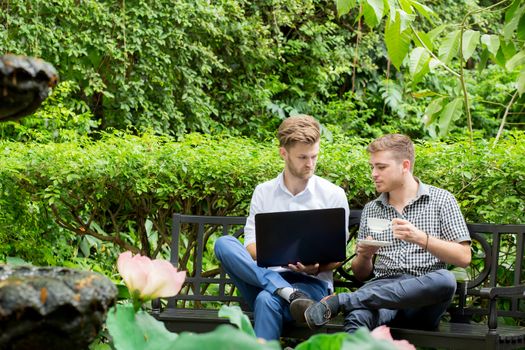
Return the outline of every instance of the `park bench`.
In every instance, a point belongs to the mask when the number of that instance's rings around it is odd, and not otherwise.
[[[525,349],[525,327],[502,324],[505,319],[525,321],[525,285],[524,266],[525,224],[515,225],[491,224],[468,224],[472,240],[473,257],[468,280],[459,282],[455,298],[447,314],[443,319],[438,330],[428,331],[398,328],[390,328],[394,338],[406,339],[418,347],[457,349]],[[245,217],[211,216],[202,216],[173,214],[171,253],[171,263],[180,269],[188,271],[185,285],[179,294],[162,304],[158,301],[153,304],[152,314],[163,322],[170,331],[177,332],[187,331],[198,332],[208,332],[229,320],[218,317],[217,309],[223,304],[237,303],[243,310],[247,310],[242,298],[234,293],[235,289],[231,281],[215,260],[212,249],[206,249],[206,242],[228,234],[240,238],[244,231]],[[283,337],[305,339],[314,334],[322,332],[330,333],[343,331],[341,319],[336,318],[320,329],[313,331],[300,324],[294,324],[284,329]],[[342,265],[336,272],[334,278],[336,289],[344,288],[356,289],[357,283]],[[352,209],[349,224],[351,242],[356,237],[361,211]],[[252,312],[245,312],[253,322]],[[506,284],[501,286],[502,276]]]

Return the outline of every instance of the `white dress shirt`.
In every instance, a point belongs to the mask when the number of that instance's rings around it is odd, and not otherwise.
[[[255,233],[255,215],[258,213],[317,209],[334,208],[344,208],[346,213],[346,223],[345,227],[348,227],[349,209],[348,202],[344,190],[340,187],[320,177],[313,175],[308,181],[306,188],[300,193],[293,195],[286,187],[284,183],[283,172],[278,177],[258,185],[255,189],[251,201],[250,210],[245,227],[244,237],[245,236],[244,246],[248,245],[256,242]],[[333,276],[332,271],[324,271],[319,273],[316,277],[327,282],[329,291],[333,291]],[[270,268],[279,271],[286,271],[281,267]]]

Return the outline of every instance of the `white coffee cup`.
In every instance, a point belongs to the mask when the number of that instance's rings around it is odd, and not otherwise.
[[[367,223],[368,227],[372,233],[380,233],[387,229],[389,224],[390,224],[390,220],[378,218],[367,218]]]

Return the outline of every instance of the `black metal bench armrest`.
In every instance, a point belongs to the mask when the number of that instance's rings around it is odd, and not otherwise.
[[[482,288],[480,291],[480,296],[489,299],[489,308],[488,323],[489,333],[495,333],[498,326],[497,315],[497,297],[508,297],[525,298],[525,285],[517,285],[519,286],[503,287],[492,287]]]
[[[525,283],[517,286],[501,287],[489,287],[480,289],[480,296],[485,298],[492,299],[499,297],[510,297],[525,298]]]

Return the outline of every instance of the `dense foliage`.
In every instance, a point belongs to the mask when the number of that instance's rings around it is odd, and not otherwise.
[[[435,128],[425,129],[424,115],[430,116],[427,106],[433,98],[460,95],[451,80],[455,78],[438,69],[432,77],[413,79],[413,75],[428,65],[426,61],[415,71],[400,72],[390,66],[393,54],[383,43],[384,24],[380,22],[379,9],[367,4],[380,4],[384,1],[350,1],[360,5],[361,12],[352,10],[348,15],[337,17],[336,2],[325,0],[288,0],[254,1],[239,0],[203,1],[119,1],[95,0],[77,1],[11,0],[0,3],[0,45],[2,51],[41,57],[53,63],[68,86],[67,105],[59,105],[59,99],[52,101],[54,112],[89,114],[89,130],[95,127],[139,130],[150,128],[157,132],[180,136],[189,130],[213,133],[226,131],[264,139],[271,134],[282,118],[292,113],[300,112],[314,114],[325,124],[338,125],[347,133],[364,137],[376,136],[385,131],[399,130],[419,139],[435,132]],[[473,106],[472,117],[475,128],[493,136],[514,90],[517,71],[496,70],[488,60],[490,74],[479,73],[471,63],[464,74]],[[472,1],[428,1],[428,6],[440,15],[417,21],[425,32],[444,22],[453,27],[465,14],[478,8]],[[469,17],[473,29],[483,28],[488,34],[500,31],[501,12],[477,13]],[[448,113],[447,131],[464,133],[465,121]],[[507,121],[518,124],[524,101],[515,100]],[[2,135],[17,138],[20,131],[11,128]],[[456,99],[448,97],[440,100],[441,106]],[[20,123],[35,128],[35,123],[28,119]],[[367,26],[375,17],[377,28]],[[521,123],[510,127],[523,128]]]
[[[3,50],[42,57],[54,64],[64,80],[72,80],[81,87],[76,97],[89,105],[91,111],[102,127],[151,127],[160,132],[180,134],[187,130],[211,132],[231,127],[255,133],[260,125],[272,123],[266,108],[279,95],[282,102],[295,97],[309,103],[319,93],[326,96],[337,91],[335,82],[348,66],[351,50],[335,21],[335,7],[319,12],[327,3],[319,1],[276,1],[271,3],[227,0],[211,3],[207,1],[157,1],[153,3],[142,1],[67,1],[55,2],[19,0],[3,4],[0,19],[3,28],[0,43]]]
[[[0,237],[1,257],[18,256],[35,263],[57,264],[94,254],[110,257],[122,248],[152,256],[167,255],[171,215],[175,212],[213,215],[246,215],[254,185],[277,175],[283,166],[274,143],[262,143],[239,137],[212,137],[191,133],[178,143],[165,138],[153,136],[106,135],[99,141],[86,140],[47,144],[4,142],[0,144]],[[455,143],[427,142],[417,145],[416,173],[424,182],[448,189],[456,196],[468,221],[476,222],[525,223],[525,134],[511,134],[494,148],[485,139],[472,143],[458,139]],[[341,186],[346,190],[351,208],[359,208],[376,196],[369,174],[368,156],[365,151],[365,139],[351,139],[333,134],[331,142],[325,139],[317,173]]]
[[[509,93],[496,140],[499,138],[507,120],[511,115],[510,111],[518,111],[523,108],[525,85],[525,4],[520,0],[503,0],[488,4],[471,3],[453,19],[440,23],[439,15],[424,3],[413,0],[398,1],[390,0],[359,0],[336,0],[339,14],[343,15],[355,10],[368,26],[374,28],[385,18],[384,31],[384,39],[389,61],[399,70],[403,65],[407,67],[413,88],[430,72],[442,71],[450,75],[452,83],[445,83],[443,87],[438,86],[428,89],[427,95],[433,98],[426,109],[424,119],[431,135],[446,136],[459,118],[464,114],[469,132],[472,134],[473,125],[470,101],[472,74],[468,69],[476,66],[478,72],[483,70],[489,61],[504,68],[510,76],[512,83],[508,85]],[[496,25],[487,23],[491,18]]]

